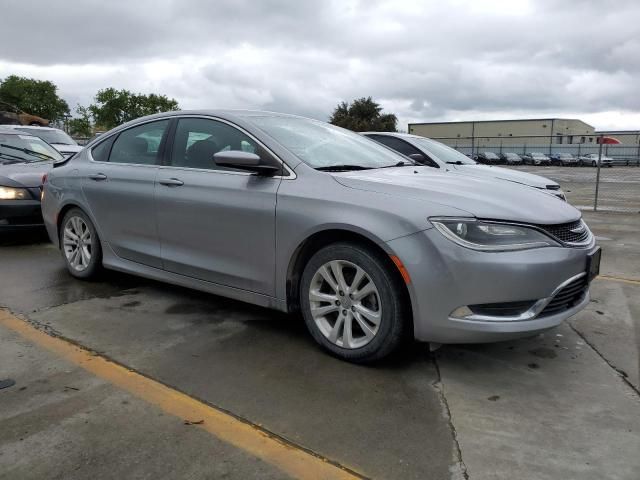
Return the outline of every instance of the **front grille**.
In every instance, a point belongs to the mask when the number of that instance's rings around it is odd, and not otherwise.
[[[577,221],[563,224],[551,225],[539,225],[538,227],[542,229],[553,237],[564,243],[581,243],[585,241],[589,238],[590,234],[588,229],[581,219]]]
[[[562,312],[571,308],[578,304],[584,297],[588,288],[588,280],[586,275],[585,275],[573,281],[561,289],[546,306],[538,316],[541,317],[553,315]]]

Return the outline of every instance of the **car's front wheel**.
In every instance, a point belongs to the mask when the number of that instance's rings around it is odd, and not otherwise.
[[[102,266],[102,252],[99,238],[95,228],[88,216],[81,210],[77,208],[73,208],[66,213],[62,221],[60,231],[60,243],[63,256],[68,270],[75,277],[84,279],[88,279],[96,276],[99,272]]]
[[[342,359],[361,363],[375,361],[388,355],[399,347],[408,334],[407,302],[399,276],[392,270],[393,264],[385,260],[383,255],[372,249],[353,243],[336,243],[323,248],[312,256],[305,267],[300,284],[300,300],[303,317],[312,336],[320,345]]]

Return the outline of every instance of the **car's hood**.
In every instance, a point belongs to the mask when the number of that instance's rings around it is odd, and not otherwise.
[[[468,212],[478,218],[503,220],[539,224],[556,224],[574,221],[581,217],[580,211],[556,197],[535,189],[502,180],[439,172],[429,167],[400,167],[349,172],[334,173],[334,177],[342,186],[445,205]],[[433,215],[438,215],[438,212],[424,212]]]
[[[42,176],[52,168],[53,162],[36,162],[34,163],[29,163],[2,165],[0,163],[0,185],[6,186],[31,188],[40,187],[42,183]]]
[[[80,151],[84,148],[83,147],[79,145],[75,145],[63,144],[52,143],[51,145],[57,150],[62,153],[75,153]]]
[[[538,188],[545,188],[549,185],[557,186],[557,183],[547,178],[537,175],[505,168],[478,164],[479,165],[448,165],[452,170],[469,175],[486,178],[486,177],[497,178],[514,182]]]

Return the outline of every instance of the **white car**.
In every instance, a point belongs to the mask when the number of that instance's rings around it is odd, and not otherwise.
[[[593,153],[579,157],[579,165],[585,165],[595,167],[597,167],[598,163],[599,154]],[[613,163],[613,158],[603,155],[602,154],[601,161],[601,166],[612,167]]]
[[[363,135],[411,158],[421,164],[456,174],[475,177],[499,179],[532,187],[546,192],[566,201],[566,197],[558,183],[545,177],[512,169],[480,164],[454,149],[434,140],[427,138],[410,134],[386,132],[362,132]]]
[[[20,125],[3,125],[3,128],[15,129],[40,138],[49,144],[61,153],[66,158],[80,151],[83,147],[81,146],[67,134],[63,131],[59,129],[51,127],[32,126]]]

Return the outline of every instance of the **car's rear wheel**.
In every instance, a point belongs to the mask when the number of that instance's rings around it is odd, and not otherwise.
[[[593,166],[591,167],[596,167],[597,165],[596,161],[592,161],[591,165]]]
[[[323,248],[313,255],[305,267],[300,284],[300,303],[306,325],[316,342],[335,355],[346,360],[363,363],[378,360],[390,354],[400,346],[407,334],[406,301],[398,275],[392,271],[389,262],[385,262],[383,256],[372,249],[353,243],[336,243]]]
[[[73,208],[66,213],[61,224],[60,235],[60,243],[63,256],[68,270],[75,277],[85,279],[93,278],[98,274],[102,266],[102,252],[99,238],[95,228],[87,215],[81,210],[77,208]]]

